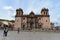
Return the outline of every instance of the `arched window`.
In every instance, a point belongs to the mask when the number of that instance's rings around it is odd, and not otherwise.
[[[47,11],[46,14],[47,16]]]
[[[23,20],[25,20],[25,17],[23,17]]]
[[[44,14],[45,16],[45,11]]]
[[[41,20],[41,18],[38,19]]]

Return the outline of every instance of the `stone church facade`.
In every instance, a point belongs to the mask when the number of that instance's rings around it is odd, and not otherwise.
[[[30,15],[23,15],[23,11],[20,7],[19,9],[16,9],[15,24],[14,26],[15,28],[26,29],[30,29],[39,28],[37,29],[42,28],[51,28],[50,19],[49,10],[45,8],[41,9],[41,13],[38,14],[40,15],[36,15],[32,10],[29,14]]]

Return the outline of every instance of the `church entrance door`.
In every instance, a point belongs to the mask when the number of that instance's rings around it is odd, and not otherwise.
[[[34,23],[32,21],[30,24],[30,28],[33,29],[34,27]]]

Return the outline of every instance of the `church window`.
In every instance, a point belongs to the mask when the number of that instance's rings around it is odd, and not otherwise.
[[[33,19],[33,17],[30,18]]]
[[[45,16],[45,11],[44,14]]]
[[[17,21],[18,23],[18,20]]]
[[[24,20],[25,20],[24,16],[23,19]]]
[[[16,15],[18,16],[18,11]]]
[[[41,18],[38,19],[41,20]]]
[[[47,11],[46,14],[47,16]]]

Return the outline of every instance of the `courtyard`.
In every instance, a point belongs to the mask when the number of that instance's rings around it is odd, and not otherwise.
[[[0,40],[60,40],[60,33],[47,32],[33,32],[35,31],[31,32],[29,32],[21,31],[18,35],[17,31],[10,31],[8,32],[8,36],[7,37],[3,37],[3,31],[0,31]]]

